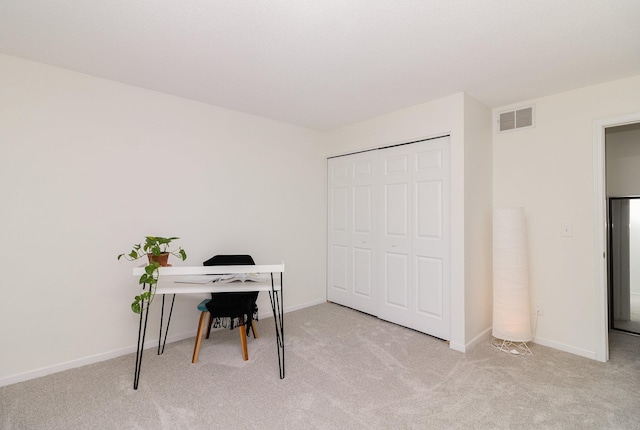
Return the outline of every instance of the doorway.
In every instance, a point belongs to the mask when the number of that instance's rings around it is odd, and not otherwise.
[[[595,236],[594,259],[596,263],[594,274],[594,280],[597,287],[596,304],[597,311],[595,332],[598,339],[595,352],[595,359],[604,362],[609,361],[609,310],[608,253],[608,196],[614,194],[608,194],[608,190],[611,180],[607,175],[607,167],[605,163],[605,150],[606,132],[621,126],[629,126],[640,123],[640,111],[629,114],[595,120],[593,124],[594,187],[594,226]],[[617,195],[631,195],[640,193],[625,192]],[[609,174],[613,170],[609,169]]]
[[[609,312],[610,318],[609,327],[613,329],[640,335],[640,264],[640,202],[640,197],[609,197]]]
[[[606,188],[608,199],[608,290],[609,328],[637,334],[640,334],[640,129],[640,122],[607,128],[605,132]]]

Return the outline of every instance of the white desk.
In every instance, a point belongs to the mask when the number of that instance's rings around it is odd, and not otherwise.
[[[285,375],[283,311],[283,282],[284,264],[277,265],[256,265],[163,267],[159,268],[159,275],[155,293],[162,296],[162,309],[160,323],[160,332],[158,348],[158,356],[163,353],[166,342],[171,317],[176,294],[194,294],[224,292],[242,292],[265,291],[269,293],[274,319],[276,331],[276,338],[280,375],[281,380]],[[251,273],[267,275],[269,279],[265,282],[246,281],[242,282],[223,282],[189,283],[183,282],[192,277],[202,277],[206,275],[242,274]],[[138,387],[142,357],[148,317],[149,306],[144,307],[144,302],[140,314],[139,330],[134,378],[134,390]],[[173,295],[169,314],[163,336],[163,324],[166,295]],[[133,276],[140,277],[144,272],[144,267],[137,267],[133,269]],[[145,283],[143,290],[148,287]]]

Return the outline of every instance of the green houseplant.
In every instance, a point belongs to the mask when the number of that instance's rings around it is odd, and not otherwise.
[[[131,305],[131,308],[134,313],[140,313],[144,302],[150,303],[154,296],[159,274],[159,268],[167,265],[169,255],[172,255],[184,261],[187,257],[186,253],[180,246],[176,249],[170,250],[170,245],[172,241],[179,239],[178,237],[171,237],[167,238],[156,236],[146,236],[144,244],[134,244],[130,252],[117,255],[118,261],[123,257],[131,262],[146,256],[148,258],[148,262],[144,269],[144,272],[139,279],[139,284],[149,284],[149,290],[135,296],[134,300]]]

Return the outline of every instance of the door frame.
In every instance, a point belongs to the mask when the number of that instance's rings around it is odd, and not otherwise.
[[[631,124],[640,122],[640,112],[595,120],[593,124],[593,159],[594,181],[594,235],[595,239],[594,254],[595,269],[594,273],[595,299],[595,320],[596,324],[595,331],[597,337],[595,359],[602,362],[609,361],[608,329],[609,324],[607,266],[608,254],[607,240],[608,224],[608,208],[606,188],[605,132],[607,128]]]

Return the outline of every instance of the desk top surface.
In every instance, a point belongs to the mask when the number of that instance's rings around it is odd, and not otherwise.
[[[156,287],[156,294],[184,294],[222,292],[280,291],[282,287],[282,274],[284,270],[284,264],[276,265],[245,265],[223,266],[182,266],[160,267],[158,283]],[[260,278],[256,281],[249,279],[245,281],[222,280],[218,281],[221,275],[233,275],[248,274]],[[144,266],[133,268],[133,276],[141,276],[144,272]],[[270,281],[273,276],[273,285]]]
[[[284,264],[283,264],[265,265],[244,265],[222,266],[182,266],[160,267],[159,272],[160,277],[167,276],[198,275],[221,274],[254,273],[284,273]],[[139,276],[143,274],[145,266],[133,267],[133,276]]]

